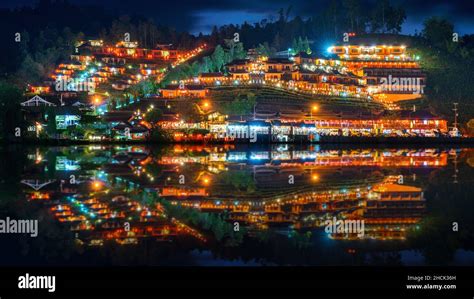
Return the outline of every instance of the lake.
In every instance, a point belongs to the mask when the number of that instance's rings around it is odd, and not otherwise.
[[[244,145],[183,145],[163,146],[131,145],[95,145],[56,147],[12,146],[1,148],[0,185],[0,219],[12,221],[28,220],[37,222],[37,236],[25,233],[0,233],[2,252],[0,263],[4,266],[79,265],[242,266],[281,265],[474,265],[474,222],[471,217],[474,206],[474,149],[458,147],[371,147],[345,145],[305,146],[277,144],[251,147]]]

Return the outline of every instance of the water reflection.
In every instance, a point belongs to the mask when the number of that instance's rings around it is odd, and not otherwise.
[[[387,263],[387,258],[402,264],[414,256],[413,250],[421,250],[423,236],[441,222],[445,231],[450,219],[435,214],[437,203],[442,207],[447,199],[440,199],[436,188],[470,183],[459,178],[459,163],[469,173],[464,177],[472,178],[472,169],[468,164],[473,154],[472,149],[407,149],[327,148],[281,145],[265,148],[252,148],[229,146],[184,146],[162,147],[130,146],[100,146],[96,145],[48,148],[28,148],[24,150],[25,160],[20,174],[18,190],[27,201],[26,209],[38,208],[52,216],[56,224],[70,231],[69,237],[83,251],[92,248],[115,246],[126,246],[131,250],[153,241],[155,247],[169,242],[187,248],[187,259],[199,259],[195,249],[201,252],[211,251],[216,261],[244,259],[253,263],[257,260],[264,264],[344,264]],[[352,231],[327,231],[327,220],[360,221],[364,224],[363,234]],[[285,257],[261,251],[276,244],[289,254]],[[462,240],[457,239],[449,259],[441,259],[442,263],[452,262]],[[431,199],[424,192],[429,187],[436,192]],[[429,262],[425,253],[422,263],[440,263],[436,258]]]

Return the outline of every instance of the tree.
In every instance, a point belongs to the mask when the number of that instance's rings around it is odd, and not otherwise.
[[[436,47],[445,49],[447,43],[451,40],[453,35],[454,27],[448,20],[438,17],[431,17],[424,21],[424,27],[422,31],[422,36],[427,39],[430,43]]]
[[[13,85],[0,81],[0,136],[4,139],[9,139],[14,137],[15,129],[20,128],[23,133],[26,128],[25,124],[22,118],[21,108],[20,104],[22,99],[21,91]]]
[[[44,71],[44,67],[40,64],[35,61],[34,60],[31,55],[27,55],[23,61],[18,72],[18,76],[23,79],[21,80],[32,84],[36,84],[39,83],[44,76],[45,72]]]
[[[211,57],[213,64],[213,71],[219,72],[224,64],[225,62],[224,57],[225,59],[225,53],[222,47],[223,46],[217,45]]]
[[[202,72],[211,72],[213,69],[214,68],[212,59],[208,56],[207,56],[203,58],[202,66],[201,68]]]
[[[222,112],[226,114],[233,115],[247,115],[252,113],[255,107],[256,103],[256,95],[250,92],[245,95],[238,94],[237,99],[236,99],[230,102],[226,103],[222,105]]]
[[[372,12],[372,16],[370,24],[371,30],[371,32],[375,33],[378,32],[382,32],[382,33],[386,32],[386,21],[387,11],[389,10],[390,6],[389,0],[379,0],[381,1],[377,1],[377,3],[373,11]]]
[[[150,123],[154,127],[158,121],[160,121],[163,114],[163,112],[159,109],[155,108],[145,114],[145,116],[144,120]]]
[[[360,4],[358,0],[343,0],[343,6],[346,11],[347,11],[347,15],[350,26],[351,31],[354,31],[355,28],[357,28],[356,23],[357,18],[360,13]]]
[[[389,7],[387,14],[386,21],[386,28],[388,32],[395,33],[400,33],[403,22],[406,20],[406,14],[404,9],[400,6],[398,7]]]
[[[239,42],[240,43],[236,43],[234,50],[234,51],[233,55],[232,60],[237,59],[243,59],[246,57],[247,53],[244,48],[243,43]]]
[[[144,80],[140,81],[137,85],[138,93],[139,96],[148,96],[154,93],[156,93],[157,89],[153,80],[149,78],[149,79]]]
[[[273,56],[275,53],[276,52],[275,49],[271,48],[268,43],[269,42],[264,42],[266,43],[261,44],[260,43],[256,49],[256,50],[259,55],[261,55],[269,57]]]
[[[56,115],[55,108],[53,107],[49,107],[46,109],[47,125],[46,131],[47,133],[49,138],[55,138],[55,136],[57,133],[56,119]]]

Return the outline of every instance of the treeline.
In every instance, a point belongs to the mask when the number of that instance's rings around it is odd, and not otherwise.
[[[201,42],[206,42],[213,46],[224,44],[225,40],[234,38],[235,33],[239,33],[240,41],[248,48],[257,48],[261,54],[271,55],[283,49],[291,48],[295,51],[311,51],[310,44],[322,41],[340,39],[343,32],[399,32],[406,15],[402,8],[393,6],[389,0],[378,1],[371,9],[363,9],[361,0],[334,0],[317,15],[304,19],[298,16],[291,18],[291,7],[285,10],[281,9],[276,20],[265,19],[256,24],[228,25],[214,28],[210,35],[196,37],[186,32],[178,32],[170,27],[157,25],[153,20],[138,16],[131,17],[115,15],[98,6],[72,4],[66,1],[40,0],[36,6],[12,10],[0,10],[0,34],[6,42],[1,49],[0,62],[0,76],[12,79],[19,84],[26,82],[39,83],[51,73],[57,63],[68,58],[73,51],[77,40],[87,38],[99,38],[109,42],[115,42],[124,38],[125,33],[129,33],[131,40],[137,40],[141,46],[151,48],[160,43],[171,43],[181,48],[191,48]]]
[[[415,38],[412,46],[414,53],[420,56],[420,63],[423,69],[427,74],[427,85],[424,91],[426,96],[426,104],[436,112],[440,113],[447,117],[451,122],[454,120],[453,103],[458,103],[460,112],[458,120],[462,123],[462,128],[474,134],[474,127],[470,128],[467,124],[470,120],[474,118],[474,35],[459,36],[455,31],[454,25],[447,20],[439,17],[432,17],[425,20],[422,32]]]
[[[232,40],[225,40],[224,47],[220,45],[216,46],[212,54],[208,56],[204,56],[201,60],[196,60],[190,63],[184,63],[175,68],[170,71],[161,83],[161,86],[167,85],[173,81],[177,81],[198,76],[200,73],[215,72],[224,72],[225,70],[224,65],[236,59],[242,59],[246,57],[247,53],[242,43],[240,42],[236,43]]]
[[[277,19],[266,19],[254,24],[245,23],[241,25],[230,25],[219,27],[214,27],[210,39],[211,43],[217,44],[228,38],[233,37],[235,33],[239,34],[240,41],[250,48],[264,47],[273,51],[279,51],[283,49],[295,48],[295,41],[298,37],[309,38],[312,43],[322,45],[330,41],[342,41],[343,33],[353,32],[358,34],[369,33],[399,33],[406,16],[404,9],[400,6],[396,6],[388,0],[381,0],[370,6],[364,5],[362,0],[333,0],[325,7],[321,7],[320,13],[305,19],[299,16],[291,18],[292,8],[280,9]]]
[[[4,9],[0,11],[0,35],[4,42],[0,50],[0,79],[6,79],[21,86],[26,82],[35,84],[40,83],[52,72],[58,63],[68,58],[74,50],[77,41],[86,38],[98,38],[110,42],[116,42],[123,39],[126,33],[130,33],[130,40],[138,41],[141,46],[151,48],[160,43],[171,43],[183,48],[194,47],[198,42],[198,38],[186,32],[178,32],[170,27],[158,25],[152,20],[137,16],[133,17],[113,15],[99,6],[77,5],[64,1],[41,0],[35,7],[25,7],[14,10]]]

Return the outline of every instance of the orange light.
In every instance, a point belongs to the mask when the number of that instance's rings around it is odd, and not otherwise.
[[[319,176],[315,174],[313,174],[311,179],[313,180],[311,181],[319,181]]]
[[[313,111],[318,111],[319,109],[320,108],[316,105],[313,105],[312,108]]]
[[[93,181],[92,184],[93,189],[97,190],[101,189],[102,185],[102,182],[100,181]]]

